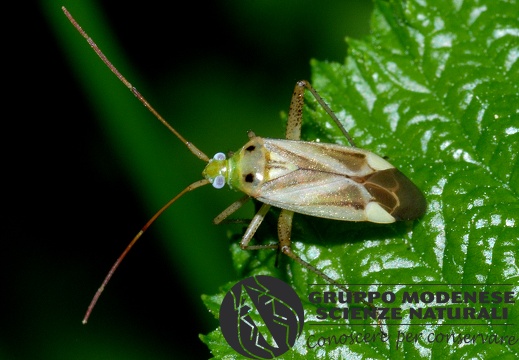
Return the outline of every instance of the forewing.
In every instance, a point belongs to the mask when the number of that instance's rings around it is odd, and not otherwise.
[[[287,175],[265,182],[261,189],[258,200],[277,207],[308,215],[347,221],[367,221],[364,210],[371,197],[366,188],[346,176],[306,169],[298,169]]]
[[[270,155],[270,166],[274,169],[285,166],[290,170],[295,166],[301,169],[308,169],[321,172],[348,176],[349,177],[362,177],[371,174],[376,170],[381,170],[394,168],[391,164],[378,156],[368,151],[362,149],[331,144],[314,142],[297,141],[270,139],[264,139],[264,145],[267,149]],[[271,178],[275,178],[278,174],[274,171]]]
[[[396,220],[409,220],[421,216],[425,210],[425,201],[419,189],[404,175],[385,160],[377,155],[365,150],[337,145],[311,142],[265,139],[268,157],[266,162],[265,179],[255,196],[258,200],[271,205],[296,212],[319,217],[348,221],[392,222]]]

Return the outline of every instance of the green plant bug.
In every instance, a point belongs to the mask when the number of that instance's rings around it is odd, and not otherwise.
[[[242,198],[234,202],[213,220],[216,225],[221,223],[253,197],[263,204],[251,220],[240,242],[240,247],[245,250],[276,249],[319,276],[331,284],[340,285],[326,274],[294,253],[291,247],[291,234],[293,214],[297,213],[341,221],[363,221],[386,224],[404,220],[413,220],[422,216],[425,212],[426,202],[422,192],[408,178],[385,159],[371,152],[356,147],[355,143],[334,113],[308,81],[303,80],[296,83],[290,104],[285,139],[262,138],[249,131],[247,144],[228,158],[222,153],[218,153],[211,159],[193,144],[182,137],[147,101],[110,62],[95,43],[79,25],[66,8],[61,7],[66,16],[101,59],[120,80],[142,103],[161,122],[197,157],[207,163],[202,173],[203,178],[189,185],[161,208],[142,228],[115,262],[91,301],[83,320],[86,323],[99,297],[124,257],[151,224],[171,205],[184,194],[202,186],[210,184],[218,190],[226,185],[245,194]],[[309,91],[341,130],[351,146],[305,141],[300,141],[305,91]],[[267,245],[250,245],[252,238],[272,205],[281,209],[278,221],[278,243]]]

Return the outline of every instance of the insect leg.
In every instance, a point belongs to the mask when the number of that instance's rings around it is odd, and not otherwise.
[[[304,99],[305,85],[306,81],[303,80],[296,83],[290,104],[285,137],[289,140],[300,140]]]
[[[356,148],[356,144],[335,114],[313,87],[311,85],[307,80],[301,80],[296,83],[290,106],[286,132],[286,139],[293,140],[300,140],[301,127],[302,121],[302,111],[304,103],[304,93],[305,89],[310,91],[314,97],[326,112],[334,121],[351,145]]]
[[[301,265],[314,273],[332,285],[346,292],[350,291],[345,285],[339,283],[314,266],[304,260],[292,251],[291,246],[291,233],[293,216],[294,212],[282,209],[278,221],[278,234],[280,251]],[[374,305],[362,299],[363,304],[375,310],[377,314],[378,324],[382,332],[383,332],[381,320],[378,317],[378,310]]]
[[[309,83],[307,80],[301,80],[296,83],[292,97],[289,110],[286,132],[286,139],[291,140],[300,140],[305,89],[308,89],[325,110],[329,113],[344,131],[346,131],[342,126],[331,110]],[[336,281],[332,279],[315,267],[303,260],[291,250],[291,232],[293,215],[293,211],[281,210],[278,222],[278,234],[280,251],[330,283],[339,286]],[[348,291],[343,285],[341,288]]]
[[[217,216],[214,218],[213,223],[217,225],[218,225],[225,221],[225,219],[236,211],[247,202],[250,198],[250,196],[246,195],[234,202]],[[228,221],[231,222],[233,221]]]
[[[279,248],[278,244],[264,245],[247,245],[249,244],[268,211],[271,205],[263,204],[260,209],[255,215],[252,220],[248,221],[250,222],[240,243],[240,247],[245,250],[270,249],[277,249]],[[226,221],[226,218],[236,211],[247,202],[250,198],[250,196],[246,195],[233,203],[218,215],[212,222],[217,225],[222,223]],[[242,222],[240,219],[238,222]]]
[[[273,249],[278,249],[280,244],[260,245],[249,245],[249,243],[264,219],[270,208],[270,205],[264,203],[259,210],[255,215],[248,226],[242,239],[240,243],[240,247],[245,250]]]
[[[343,285],[339,284],[334,280],[318,269],[314,266],[302,259],[296,254],[292,251],[291,246],[291,233],[293,216],[294,212],[287,210],[282,209],[278,221],[278,232],[279,244],[281,252],[289,257],[328,282],[346,291],[350,291]]]

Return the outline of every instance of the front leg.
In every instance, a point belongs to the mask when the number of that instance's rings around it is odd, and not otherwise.
[[[270,205],[266,204],[263,204],[260,209],[255,215],[248,226],[242,239],[240,243],[240,247],[244,250],[274,249],[278,249],[278,244],[264,245],[248,245],[252,239],[258,228],[261,224],[269,209],[270,209]]]

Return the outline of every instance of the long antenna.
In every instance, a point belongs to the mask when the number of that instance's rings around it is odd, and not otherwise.
[[[103,62],[146,108],[183,143],[187,146],[190,151],[197,157],[205,162],[209,162],[209,158],[193,144],[182,137],[182,135],[178,132],[156,111],[140,93],[115,67],[108,59],[94,41],[88,35],[77,22],[63,5],[62,9],[65,15],[77,30],[86,40],[90,46]]]
[[[106,276],[101,285],[96,292],[89,305],[86,312],[82,322],[84,324],[86,324],[91,313],[104,289],[118,267],[121,262],[136,242],[156,219],[171,205],[179,198],[184,194],[197,188],[206,185],[210,183],[208,179],[202,179],[192,184],[187,187],[173,198],[167,203],[158,211],[154,214],[152,218],[146,223],[132,240],[126,248],[113,265]]]
[[[62,9],[65,15],[77,30],[86,40],[90,46],[103,62],[146,108],[184,144],[197,157],[205,162],[209,162],[209,158],[193,144],[184,139],[148,102],[140,93],[115,67],[108,59],[101,50],[76,21],[63,5]],[[86,324],[100,296],[116,270],[124,258],[137,241],[155,220],[171,205],[184,194],[195,189],[210,183],[206,178],[195,182],[188,186],[173,198],[154,214],[135,236],[131,241],[123,252],[118,258],[111,268],[92,299],[88,307],[84,317],[82,323]]]

